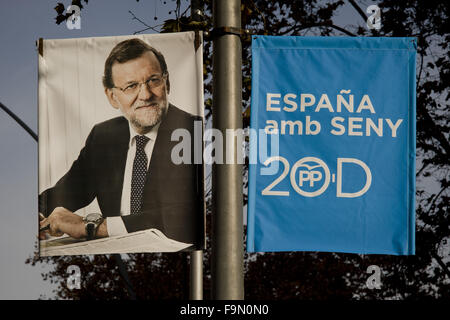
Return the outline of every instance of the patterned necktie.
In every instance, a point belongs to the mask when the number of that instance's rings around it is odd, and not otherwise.
[[[142,204],[142,200],[143,192],[147,169],[147,162],[148,160],[144,150],[144,148],[149,139],[148,137],[140,135],[135,136],[136,146],[136,152],[133,164],[132,176],[131,185],[131,195],[130,208],[131,214],[136,214],[140,212]]]

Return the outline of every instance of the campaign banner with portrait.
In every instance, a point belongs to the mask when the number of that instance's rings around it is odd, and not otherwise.
[[[252,89],[250,153],[247,250],[251,252],[270,251],[315,251],[372,254],[410,255],[415,253],[415,78],[416,40],[411,38],[301,37],[254,36],[252,42]]]
[[[64,39],[39,39],[39,224],[40,254],[44,256],[61,255],[188,251],[204,248],[205,222],[202,152],[203,146],[203,87],[202,34],[193,32],[182,33]]]

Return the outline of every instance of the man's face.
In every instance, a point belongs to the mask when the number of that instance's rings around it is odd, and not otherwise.
[[[119,109],[128,120],[136,131],[141,134],[147,133],[154,126],[160,122],[168,107],[168,102],[167,97],[168,93],[167,78],[162,72],[160,65],[154,53],[149,51],[144,53],[141,57],[122,63],[114,63],[112,67],[112,78],[115,88],[105,90],[108,98],[112,106]],[[159,84],[154,80],[163,77]]]

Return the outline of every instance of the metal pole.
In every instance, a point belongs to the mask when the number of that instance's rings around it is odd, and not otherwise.
[[[203,300],[203,250],[197,250],[190,253],[190,279],[189,296],[190,300]],[[191,21],[201,21],[202,17],[203,8],[200,0],[191,0]]]
[[[120,254],[113,254],[113,256],[118,267],[119,273],[123,280],[124,280],[125,286],[129,295],[131,301],[132,300],[136,300],[136,295],[133,289],[133,287],[128,275],[128,273],[125,265],[122,259]]]
[[[190,289],[189,294],[190,300],[203,300],[203,250],[197,250],[190,253]]]
[[[242,165],[236,164],[213,164],[212,171],[212,213],[212,298],[223,300],[238,300],[244,298],[243,273],[243,219],[242,215],[243,207]],[[226,129],[242,129],[242,78],[241,44],[239,35],[225,34],[215,38],[213,44],[213,127],[221,131],[225,140]],[[227,27],[241,28],[240,0],[214,0],[213,5],[214,28]],[[238,146],[234,143],[234,152],[236,156]]]

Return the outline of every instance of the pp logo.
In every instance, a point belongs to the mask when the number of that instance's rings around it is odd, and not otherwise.
[[[299,194],[305,197],[317,197],[326,191],[331,182],[336,184],[336,197],[341,198],[355,198],[364,195],[370,188],[372,181],[372,176],[370,168],[361,160],[353,158],[337,158],[337,167],[335,173],[331,174],[329,168],[325,162],[318,158],[314,157],[305,157],[298,160],[290,169],[290,164],[288,160],[281,156],[277,156],[266,159],[263,164],[266,166],[275,161],[281,162],[284,166],[284,169],[280,176],[262,190],[261,194],[265,196],[289,196],[291,191],[285,190],[272,190],[287,177],[290,170],[290,183],[293,189]],[[344,174],[343,169],[343,164],[350,164],[358,167],[362,169],[365,175],[364,187],[358,186],[359,190],[355,192],[343,192],[343,178]]]
[[[321,194],[327,189],[330,182],[330,171],[327,165],[320,159],[313,157],[306,157],[301,159],[295,163],[291,170],[291,179],[292,187],[301,195],[308,197],[313,197],[317,196]],[[318,190],[312,191],[308,191],[302,190],[307,184],[309,187]],[[298,178],[298,185],[295,178],[297,168],[299,173]],[[320,185],[320,180],[324,181]],[[320,187],[316,187],[319,185]]]

